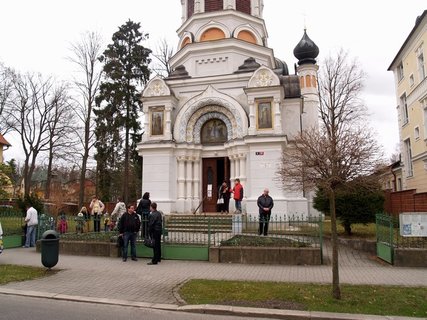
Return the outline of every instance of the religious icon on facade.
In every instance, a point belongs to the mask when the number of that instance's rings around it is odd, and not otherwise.
[[[272,129],[272,108],[271,101],[262,101],[257,103],[257,119],[258,129]]]
[[[213,119],[208,121],[203,125],[201,133],[201,143],[206,144],[223,143],[227,141],[227,128],[224,122],[218,119]]]
[[[162,110],[153,110],[151,114],[151,135],[163,135],[164,127],[164,111]]]

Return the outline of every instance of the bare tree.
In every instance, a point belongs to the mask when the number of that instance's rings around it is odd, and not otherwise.
[[[293,141],[289,141],[283,155],[282,165],[279,173],[284,185],[294,185],[304,188],[322,188],[328,196],[330,205],[332,240],[332,272],[333,276],[332,287],[332,294],[334,298],[341,299],[341,293],[339,279],[336,212],[335,199],[335,192],[347,182],[373,173],[381,159],[381,151],[370,129],[366,127],[366,108],[362,101],[359,97],[363,86],[364,74],[355,61],[349,62],[347,53],[341,51],[334,57],[330,57],[325,60],[319,77],[320,117],[320,126],[318,130],[314,128],[304,131]]]
[[[154,58],[151,68],[154,73],[159,76],[163,77],[168,77],[172,71],[169,62],[174,53],[174,49],[165,39],[161,39],[157,46],[155,53],[152,54]]]
[[[82,129],[79,133],[79,139],[82,146],[80,176],[79,207],[83,206],[85,191],[85,186],[87,167],[90,151],[94,145],[94,131],[93,108],[95,104],[95,97],[98,95],[100,82],[102,74],[102,67],[99,58],[102,53],[102,42],[101,37],[98,33],[90,32],[86,32],[81,38],[79,42],[72,44],[71,50],[73,54],[70,60],[77,66],[80,77],[73,82],[79,93],[80,98],[77,99],[77,105],[76,112],[82,124]]]
[[[54,82],[52,78],[45,80],[39,75],[27,74],[22,76],[14,72],[12,79],[13,89],[10,101],[10,106],[7,110],[8,116],[13,124],[13,130],[19,134],[20,136],[25,157],[23,173],[24,183],[24,195],[30,194],[32,176],[34,171],[37,159],[41,152],[47,151],[47,147],[49,143],[49,125],[51,113],[55,106],[53,102],[52,93],[53,84]]]
[[[65,84],[63,84],[53,89],[51,101],[53,106],[50,113],[48,124],[49,141],[47,146],[48,156],[47,178],[45,192],[45,199],[50,199],[51,193],[51,184],[53,168],[53,163],[55,159],[62,159],[65,161],[70,162],[70,155],[74,154],[74,148],[76,144],[74,137],[75,127],[74,129],[75,119],[75,114],[71,105],[71,99],[68,93],[68,89]]]
[[[0,134],[4,135],[13,128],[10,127],[14,124],[11,122],[10,115],[7,111],[8,106],[12,92],[13,85],[12,80],[13,71],[5,66],[0,62]]]

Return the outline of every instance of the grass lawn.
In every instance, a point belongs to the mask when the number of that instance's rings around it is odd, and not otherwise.
[[[2,285],[11,282],[31,280],[37,278],[52,274],[52,271],[49,271],[45,268],[26,266],[8,265],[4,265],[0,264],[0,285]]]
[[[351,227],[352,231],[352,235],[348,236],[345,232],[343,226],[338,222],[337,226],[338,236],[346,238],[350,237],[353,238],[362,238],[374,240],[376,239],[376,223],[370,223],[366,225],[364,224],[352,224]],[[323,225],[323,233],[327,236],[331,236],[331,220],[324,220]]]
[[[263,282],[249,282],[202,280],[191,280],[180,289],[180,296],[189,304],[216,304],[288,309],[348,313],[419,317],[427,317],[427,288],[379,286],[353,285],[341,285],[342,300],[334,300],[331,295],[331,285]]]

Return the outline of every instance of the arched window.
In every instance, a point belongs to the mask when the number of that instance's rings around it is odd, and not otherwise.
[[[181,45],[181,48],[184,48],[187,44],[191,43],[191,39],[188,37],[186,37],[183,41]]]
[[[238,39],[255,44],[257,44],[257,41],[255,35],[251,32],[247,30],[243,30],[239,32],[237,36]]]
[[[207,30],[201,35],[200,42],[207,41],[223,39],[225,38],[225,34],[221,29],[217,28],[211,28]]]
[[[300,88],[304,88],[305,87],[304,84],[304,77],[300,77]]]
[[[316,88],[317,86],[317,81],[315,76],[312,76],[312,86]]]
[[[306,85],[307,87],[311,87],[311,76],[310,75],[306,75]]]
[[[227,128],[225,124],[222,120],[216,119],[211,119],[204,124],[201,129],[201,143],[204,144],[220,144],[224,143],[228,140],[227,133]]]

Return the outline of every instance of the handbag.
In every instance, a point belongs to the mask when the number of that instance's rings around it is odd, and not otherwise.
[[[224,204],[224,200],[221,196],[221,198],[218,198],[217,203],[218,204]]]
[[[146,247],[153,248],[154,248],[155,244],[155,240],[151,238],[147,238],[149,237],[143,239],[143,243]]]

